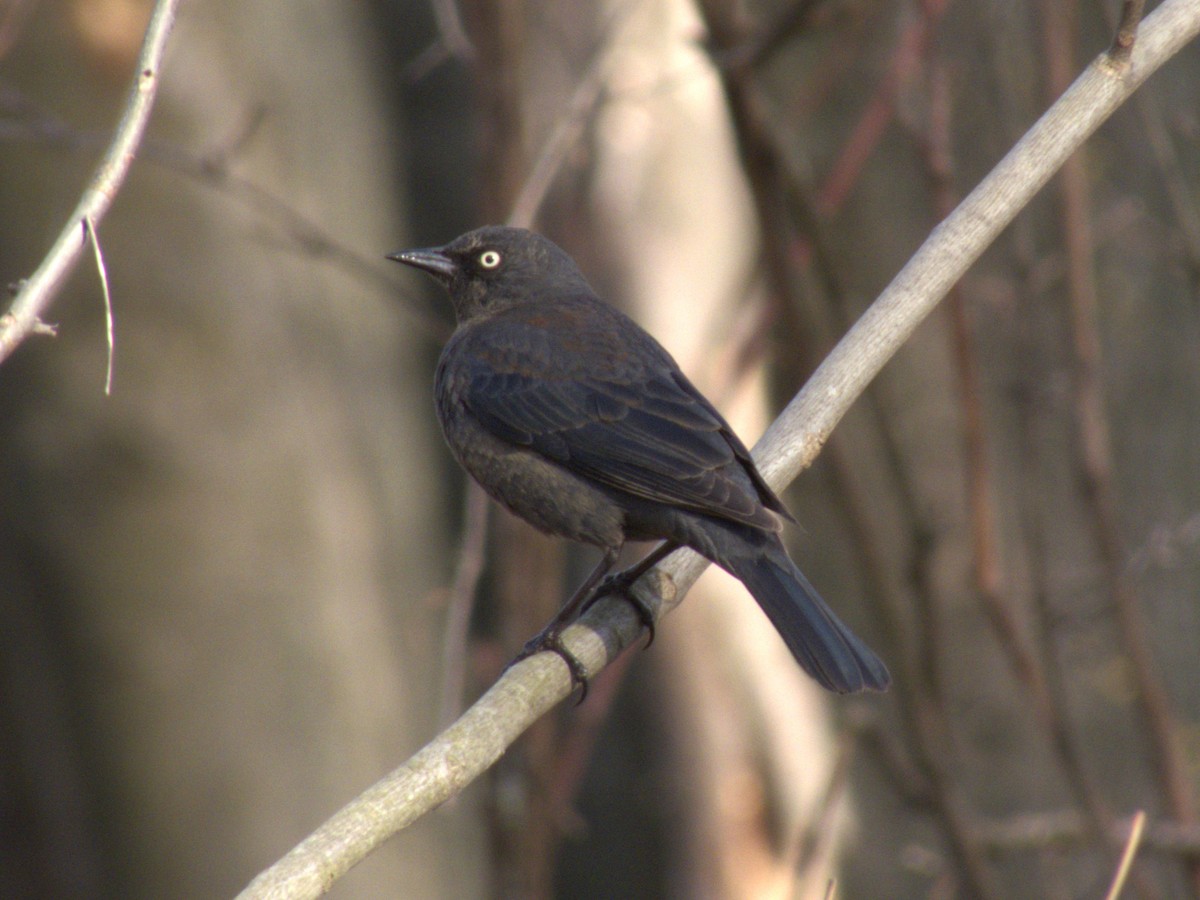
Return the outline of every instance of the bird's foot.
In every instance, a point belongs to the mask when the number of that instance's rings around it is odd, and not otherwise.
[[[647,648],[654,642],[656,624],[653,610],[633,591],[633,587],[644,572],[639,570],[637,566],[630,569],[608,576],[598,585],[583,605],[581,615],[587,611],[593,604],[603,597],[617,595],[626,601],[633,609],[641,624],[648,632]]]
[[[561,629],[553,623],[526,643],[509,665],[511,666],[541,652],[552,652],[561,658],[569,670],[573,691],[576,686],[580,688],[580,694],[576,705],[581,704],[587,696],[589,685],[587,674],[581,662],[562,644]]]

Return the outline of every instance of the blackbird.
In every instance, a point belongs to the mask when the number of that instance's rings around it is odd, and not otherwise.
[[[883,662],[840,621],[790,559],[780,539],[781,518],[792,518],[761,476],[744,444],[654,337],[595,294],[570,256],[549,240],[525,229],[491,226],[469,232],[442,247],[399,252],[388,257],[431,274],[448,289],[458,324],[441,355],[435,375],[436,410],[448,445],[460,464],[492,497],[520,517],[547,533],[598,546],[604,553],[600,563],[547,629],[526,647],[525,655],[546,648],[561,654],[581,682],[578,665],[558,644],[559,631],[597,595],[628,586],[655,563],[680,546],[689,547],[743,581],[805,671],[826,689],[842,693],[886,689],[891,679]],[[638,565],[602,585],[626,541],[661,540],[666,542]]]

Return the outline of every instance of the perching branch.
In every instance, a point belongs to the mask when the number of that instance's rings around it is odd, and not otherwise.
[[[756,446],[756,458],[765,477],[778,490],[813,460],[839,420],[872,379],[978,257],[1092,132],[1157,68],[1200,32],[1200,0],[1166,0],[1143,22],[1128,66],[1114,67],[1106,53],[1091,64],[974,191],[937,228],[866,313],[835,348]],[[396,770],[354,800],[247,887],[242,898],[315,897],[390,836],[451,797],[491,766],[524,729],[571,693],[572,683],[566,665],[553,654],[539,654],[512,667],[464,716]],[[627,603],[604,599],[563,635],[563,642],[591,676],[639,637],[640,625]],[[688,550],[669,557],[647,581],[665,589],[661,610],[672,609],[708,563]]]
[[[43,315],[77,264],[89,240],[89,232],[94,234],[120,188],[136,154],[147,124],[158,87],[161,61],[180,0],[158,0],[152,13],[138,62],[137,74],[114,137],[62,232],[34,274],[22,284],[8,312],[0,317],[0,363],[30,334],[43,331]]]

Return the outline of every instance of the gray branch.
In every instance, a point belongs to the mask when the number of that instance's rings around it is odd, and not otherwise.
[[[773,488],[782,488],[813,460],[839,420],[872,379],[980,255],[1077,148],[1154,71],[1200,32],[1200,0],[1166,0],[1142,24],[1130,59],[1116,62],[1106,53],[1093,62],[968,197],[935,230],[887,288],[837,346],[756,446],[756,459]],[[316,898],[381,842],[453,796],[492,765],[516,737],[572,691],[571,677],[564,663],[552,654],[540,654],[514,666],[460,719],[409,760],[348,805],[248,886],[241,898]],[[564,643],[592,676],[639,636],[640,624],[623,601],[602,601],[564,634]],[[667,588],[662,610],[673,607],[708,564],[691,551],[679,551],[658,567],[659,587]]]
[[[97,228],[114,200],[134,159],[149,119],[159,82],[161,61],[180,0],[158,0],[152,13],[138,60],[138,69],[114,137],[62,232],[34,274],[22,283],[8,312],[0,317],[0,363],[30,334],[45,332],[44,314],[68,277],[73,271],[89,242],[89,232]]]

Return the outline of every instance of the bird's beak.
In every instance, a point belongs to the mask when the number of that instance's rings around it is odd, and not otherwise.
[[[442,248],[432,248],[401,251],[388,255],[387,258],[425,271],[444,282],[450,281],[458,269],[454,261],[443,252]]]

